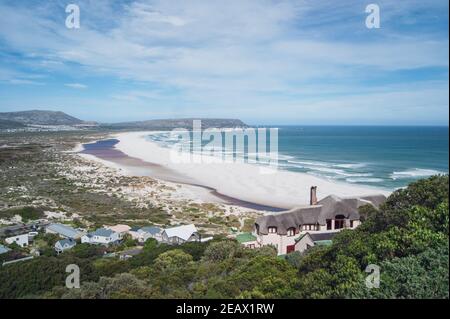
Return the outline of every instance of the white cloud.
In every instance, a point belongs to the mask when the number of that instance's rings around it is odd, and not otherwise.
[[[87,85],[79,83],[66,83],[68,84],[63,84],[67,87],[73,88],[76,89],[87,89],[88,87]]]
[[[110,97],[132,103],[147,100],[155,100],[175,104],[172,92],[177,92],[178,104],[202,108],[208,106],[217,108],[224,107],[238,111],[268,107],[308,109],[303,100],[313,97],[321,102],[317,104],[325,106],[335,101],[323,96],[335,94],[347,95],[346,103],[360,103],[353,96],[367,89],[357,81],[363,79],[370,83],[371,75],[419,68],[448,67],[448,38],[428,37],[422,33],[416,37],[405,36],[390,27],[389,20],[393,24],[399,16],[406,16],[409,9],[406,5],[382,1],[382,29],[376,36],[372,32],[365,41],[364,7],[358,1],[345,3],[289,0],[276,2],[267,0],[229,1],[210,0],[174,1],[136,1],[123,5],[100,1],[80,1],[82,26],[79,30],[65,29],[63,20],[54,19],[56,8],[45,11],[1,5],[0,38],[17,51],[34,54],[34,59],[42,59],[40,66],[46,70],[78,66],[92,76],[100,75],[144,83],[149,89],[133,89],[109,93]],[[376,85],[379,92],[387,94],[394,90],[390,83]],[[404,91],[398,91],[398,103],[405,106],[410,99]],[[70,83],[65,86],[79,89],[86,88],[84,84]],[[441,96],[449,90],[442,87],[434,93]],[[354,41],[349,31],[354,32],[359,41]],[[155,86],[163,90],[155,92]]]

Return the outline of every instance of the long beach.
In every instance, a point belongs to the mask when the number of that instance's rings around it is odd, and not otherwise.
[[[261,170],[261,166],[247,163],[206,163],[186,162],[178,163],[172,160],[170,149],[162,147],[144,137],[153,132],[128,132],[124,133],[114,134],[113,138],[118,140],[115,148],[134,159],[138,159],[144,163],[153,165],[150,173],[145,174],[162,180],[169,179],[173,181],[186,182],[191,184],[204,186],[215,190],[219,193],[237,199],[262,205],[287,209],[301,205],[307,205],[309,201],[309,188],[313,185],[318,187],[318,197],[322,198],[331,194],[342,196],[360,196],[378,193],[389,194],[388,190],[331,181],[304,173],[291,172],[278,169],[267,171]],[[111,165],[124,167],[129,174],[143,174],[142,169],[139,173],[139,163],[133,163],[134,169],[125,163],[111,163]],[[107,166],[109,161],[103,161]]]

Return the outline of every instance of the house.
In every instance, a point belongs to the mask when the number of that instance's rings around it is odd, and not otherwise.
[[[10,251],[11,249],[0,244],[0,254],[4,254]]]
[[[309,232],[301,234],[300,236],[295,239],[295,246],[294,251],[297,251],[301,253],[314,246],[319,245],[317,246],[324,245],[330,245],[332,242],[332,238],[340,231],[331,231],[329,232],[315,232],[309,233]]]
[[[184,225],[166,229],[161,233],[162,242],[172,244],[181,244],[185,242],[194,241],[200,241],[201,237],[196,228],[192,223],[188,225]]]
[[[140,241],[139,240],[140,234],[139,230],[142,228],[139,227],[132,227],[129,231],[128,233],[131,235],[132,239]]]
[[[63,252],[72,248],[76,245],[76,241],[74,239],[66,238],[67,239],[60,240],[56,242],[54,247],[56,252],[58,253],[58,254]]]
[[[81,237],[81,242],[84,243],[95,244],[99,244],[106,245],[116,243],[120,241],[120,234],[109,229],[104,228],[100,228],[93,232],[87,234]]]
[[[73,239],[77,239],[81,238],[84,234],[84,233],[78,230],[66,225],[60,224],[55,223],[50,225],[46,228],[46,233],[55,234],[56,234],[63,238]]]
[[[29,245],[29,237],[28,233],[26,234],[25,234],[9,237],[5,239],[5,241],[7,244],[11,244],[15,243],[21,247],[25,247]]]
[[[127,225],[119,224],[118,225],[112,226],[104,226],[105,229],[108,229],[113,231],[119,234],[119,238],[122,239],[125,234],[129,233],[129,232],[131,229],[131,227]]]
[[[132,228],[129,233],[132,237],[133,239],[138,240],[138,242],[142,243],[149,239],[149,238],[153,238],[157,240],[157,241],[161,241],[162,239],[162,229],[158,227],[154,226],[147,226],[149,227],[136,228]]]
[[[256,219],[253,234],[257,239],[259,246],[271,245],[275,247],[280,255],[296,251],[296,245],[306,244],[306,239],[300,244],[295,240],[301,235],[307,233],[311,234],[318,233],[336,232],[345,229],[355,229],[360,223],[359,207],[366,205],[372,205],[377,208],[387,199],[384,195],[378,195],[344,198],[333,195],[328,196],[317,202],[316,191],[318,187],[311,187],[310,200],[310,205],[295,208],[288,211],[269,213]],[[297,248],[299,251],[304,248]]]
[[[250,233],[240,233],[242,234],[238,234],[235,238],[238,242],[244,246],[244,247],[253,249],[254,248],[258,248],[261,246],[260,245],[257,240],[256,236]]]

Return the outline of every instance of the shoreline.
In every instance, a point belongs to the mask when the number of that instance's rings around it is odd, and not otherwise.
[[[110,139],[119,140],[112,149],[120,152],[126,156],[128,162],[115,158],[113,153],[107,161],[132,174],[143,175],[166,181],[186,184],[207,189],[217,198],[233,199],[242,203],[245,207],[250,204],[260,206],[265,209],[278,210],[290,209],[296,206],[307,205],[309,201],[309,187],[318,186],[319,199],[332,194],[343,197],[350,196],[360,196],[378,194],[390,195],[391,191],[367,186],[361,186],[329,181],[318,177],[302,173],[279,170],[268,174],[261,173],[261,166],[245,163],[224,163],[216,164],[175,163],[170,159],[170,151],[142,137],[156,132],[130,132],[111,134]],[[232,200],[232,205],[237,205]],[[86,153],[83,150],[80,154]]]
[[[99,162],[107,166],[112,167],[121,171],[128,175],[139,176],[147,176],[165,182],[179,184],[189,188],[197,198],[193,198],[195,201],[199,199],[218,204],[225,204],[234,206],[238,206],[259,211],[266,211],[275,212],[284,210],[283,208],[264,205],[243,200],[225,195],[217,191],[217,189],[196,183],[196,181],[169,169],[161,165],[144,161],[140,159],[131,157],[114,147],[119,141],[112,137],[109,139],[105,139],[96,141],[89,143],[77,145],[73,152],[81,156],[86,159]],[[95,145],[103,142],[107,145],[96,147]],[[95,146],[90,149],[86,149],[86,146]],[[209,193],[210,196],[205,196],[205,191]]]

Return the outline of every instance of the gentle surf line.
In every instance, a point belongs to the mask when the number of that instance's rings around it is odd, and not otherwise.
[[[205,186],[214,189],[219,193],[232,198],[236,198],[240,200],[261,205],[289,209],[296,206],[309,204],[309,187],[318,186],[318,196],[322,198],[331,194],[339,196],[361,196],[377,194],[390,194],[390,190],[377,187],[358,185],[314,176],[308,173],[291,171],[282,169],[273,169],[269,172],[261,171],[264,165],[243,162],[239,161],[231,163],[214,162],[213,158],[209,161],[208,155],[191,154],[193,161],[179,163],[172,160],[170,147],[161,146],[154,139],[159,139],[160,136],[153,137],[163,132],[136,132],[118,133],[113,136],[120,141],[114,147],[131,157],[140,159],[146,162],[158,164],[190,179],[189,183]]]
[[[187,177],[181,175],[176,172],[161,165],[144,161],[130,156],[114,147],[120,141],[116,139],[106,139],[90,143],[82,144],[83,149],[77,153],[91,155],[106,161],[109,161],[134,171],[138,169],[139,171],[146,170],[148,175],[155,178],[170,182],[198,187],[208,190],[210,194],[227,204],[239,206],[255,210],[264,211],[270,211],[275,212],[285,210],[282,208],[258,204],[225,195],[217,191],[217,189],[196,183]]]

